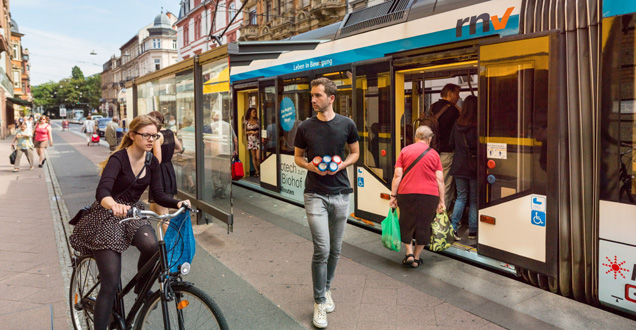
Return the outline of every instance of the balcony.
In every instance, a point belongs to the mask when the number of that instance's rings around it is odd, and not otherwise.
[[[346,5],[343,0],[311,0],[311,12],[313,15],[327,17],[334,16],[338,16],[338,13],[341,9],[344,10]]]
[[[239,28],[239,32],[241,36],[241,40],[248,41],[253,41],[257,40],[258,36],[259,28],[257,25],[253,25],[249,24],[250,25],[246,25]]]

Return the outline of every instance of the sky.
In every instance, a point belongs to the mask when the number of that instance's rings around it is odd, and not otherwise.
[[[113,55],[120,56],[119,48],[133,37],[143,27],[152,23],[163,7],[164,11],[170,11],[177,17],[180,0],[11,0],[10,5],[11,18],[15,20],[22,35],[22,47],[30,50],[31,85],[35,86],[48,81],[57,81],[71,76],[71,68],[77,64],[86,76],[101,72],[104,64]],[[98,55],[91,55],[93,51]]]

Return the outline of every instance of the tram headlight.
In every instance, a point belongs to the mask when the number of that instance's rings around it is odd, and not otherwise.
[[[180,272],[182,275],[186,275],[190,272],[191,268],[191,267],[190,263],[186,262],[182,264],[180,268]]]

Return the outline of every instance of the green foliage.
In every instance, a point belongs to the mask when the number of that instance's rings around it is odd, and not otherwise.
[[[99,108],[99,100],[101,97],[101,77],[99,73],[85,78],[83,73],[79,67],[75,66],[72,69],[72,74],[70,78],[65,78],[57,82],[51,81],[33,87],[32,90],[35,106],[42,106],[48,110],[64,105],[68,109],[76,108],[91,109]]]

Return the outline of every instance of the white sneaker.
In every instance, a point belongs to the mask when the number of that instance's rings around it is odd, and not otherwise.
[[[318,328],[326,328],[328,323],[327,322],[327,317],[325,309],[325,304],[320,304],[314,303],[314,309],[313,324]]]
[[[330,313],[334,311],[335,309],[335,304],[332,298],[331,292],[330,290],[325,292],[325,296],[326,300],[325,305],[325,311],[328,313]]]

